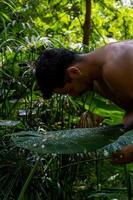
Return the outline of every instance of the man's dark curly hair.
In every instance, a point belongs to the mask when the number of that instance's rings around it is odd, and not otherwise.
[[[53,89],[56,88],[60,88],[64,86],[66,82],[65,77],[65,72],[68,67],[72,64],[76,63],[78,60],[78,54],[72,51],[63,48],[57,49],[59,48],[55,48],[51,49],[46,49],[39,58],[37,62],[36,71],[37,72],[35,72],[38,85],[42,93],[44,98],[50,98],[52,95]]]

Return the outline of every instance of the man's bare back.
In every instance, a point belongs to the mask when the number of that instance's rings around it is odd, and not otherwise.
[[[94,52],[95,56],[101,59],[102,61],[102,75],[101,79],[95,81],[94,86],[95,84],[95,90],[103,96],[110,99],[111,100],[119,106],[123,108],[124,110],[128,111],[133,109],[133,40],[128,40],[130,41],[127,41],[115,43],[110,44],[99,49],[95,51]]]

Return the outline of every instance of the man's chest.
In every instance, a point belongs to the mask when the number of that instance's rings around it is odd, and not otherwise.
[[[102,96],[109,99],[120,107],[126,110],[132,108],[133,106],[133,99],[128,95],[127,91],[123,89],[123,88],[118,85],[114,86],[113,84],[111,85],[108,83],[102,80],[97,80],[99,81],[94,81],[94,90]]]

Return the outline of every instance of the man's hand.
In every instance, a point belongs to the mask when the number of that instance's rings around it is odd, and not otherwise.
[[[112,154],[112,163],[115,164],[127,164],[133,162],[133,144],[130,144],[124,147],[119,151],[116,152]]]

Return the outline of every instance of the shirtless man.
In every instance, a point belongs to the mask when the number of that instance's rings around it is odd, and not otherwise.
[[[117,105],[125,110],[126,114],[123,120],[125,130],[129,130],[133,128],[133,40],[129,40],[125,41],[119,42],[109,44],[95,50],[86,54],[78,54],[74,52],[64,49],[51,49],[45,50],[39,59],[38,64],[36,68],[36,76],[39,87],[43,94],[44,98],[48,98],[51,97],[52,93],[67,94],[74,96],[78,96],[82,95],[85,91],[95,91],[101,95],[109,99]],[[133,145],[129,145],[130,151],[132,147],[132,156],[127,160],[133,161]],[[123,147],[122,152],[123,153]]]

